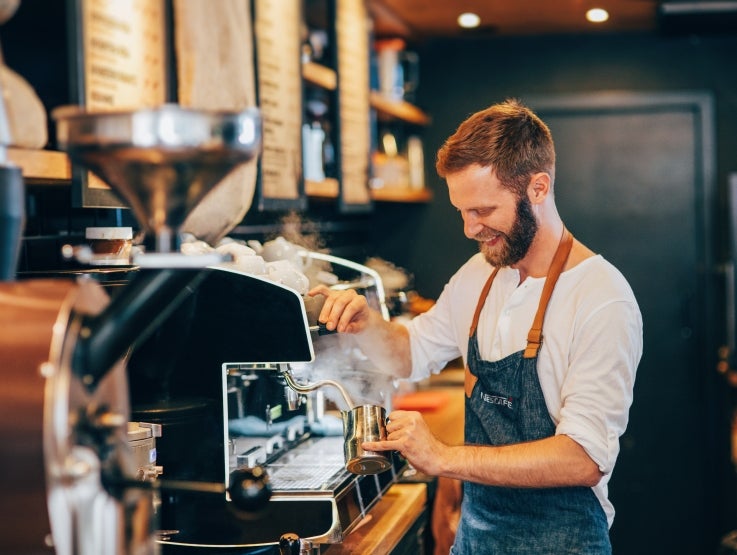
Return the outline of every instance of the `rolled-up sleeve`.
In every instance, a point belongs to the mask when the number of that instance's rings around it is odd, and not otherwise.
[[[642,318],[637,304],[627,300],[613,300],[589,315],[586,319],[575,326],[569,356],[569,368],[561,388],[561,406],[556,433],[568,436],[581,445],[604,474],[611,473],[619,453],[619,439],[626,429],[633,397],[636,370],[642,353]]]

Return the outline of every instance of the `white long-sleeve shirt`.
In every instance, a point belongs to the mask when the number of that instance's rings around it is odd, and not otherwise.
[[[632,401],[636,369],[642,353],[642,319],[635,297],[628,283],[618,270],[598,254],[562,273],[557,283],[546,313],[543,329],[543,341],[537,361],[538,375],[549,413],[556,426],[556,434],[565,434],[580,444],[605,475],[594,489],[611,525],[615,511],[608,499],[607,485],[619,451],[619,438],[625,431]],[[493,269],[480,253],[468,260],[450,280],[432,309],[409,322],[413,380],[423,379],[442,370],[449,361],[461,356],[466,360],[470,327],[481,290]],[[529,277],[520,285],[518,270],[503,267],[498,273],[480,316],[477,330],[480,354],[484,360],[495,361],[525,348],[528,333],[537,310],[545,279]]]

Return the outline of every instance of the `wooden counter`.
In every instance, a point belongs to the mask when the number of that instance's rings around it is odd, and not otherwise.
[[[391,487],[350,534],[346,537],[342,543],[331,545],[320,552],[327,555],[366,555],[389,554],[399,543],[425,509],[427,502],[427,489],[425,484],[414,483],[410,484],[396,484]]]

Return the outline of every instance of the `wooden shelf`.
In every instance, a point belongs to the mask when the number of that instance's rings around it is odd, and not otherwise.
[[[376,91],[371,91],[370,96],[370,105],[380,113],[390,117],[402,120],[406,122],[418,125],[428,125],[431,121],[430,117],[417,107],[404,101],[399,101],[388,98]]]
[[[337,74],[333,69],[313,62],[307,62],[302,65],[302,73],[305,80],[313,84],[328,90],[335,90],[337,87]]]
[[[58,151],[27,149],[8,148],[8,157],[10,161],[21,168],[25,181],[30,184],[69,184],[71,180],[71,169],[67,154]]]
[[[67,154],[58,151],[8,148],[8,157],[10,161],[21,168],[26,183],[35,185],[44,184],[51,185],[58,184],[69,185],[71,181],[71,170]],[[371,190],[371,194],[374,201],[385,202],[397,202],[418,203],[427,202],[432,199],[432,193],[429,189],[388,188]],[[307,195],[314,198],[335,199],[339,194],[339,182],[335,179],[329,178],[321,182],[305,181],[305,190]]]
[[[422,203],[429,202],[433,197],[432,192],[428,189],[415,189],[395,187],[380,189],[371,189],[371,196],[374,201],[381,202],[412,203]],[[308,197],[327,199],[334,199],[338,197],[339,193],[339,184],[337,179],[329,178],[324,181],[319,182],[311,181],[305,181],[305,191]]]
[[[425,203],[432,200],[432,191],[426,188],[421,189],[417,189],[394,187],[371,190],[371,194],[374,201],[383,202]]]
[[[337,179],[332,178],[328,178],[320,182],[305,180],[305,191],[308,197],[321,198],[337,198],[339,194],[339,183]]]

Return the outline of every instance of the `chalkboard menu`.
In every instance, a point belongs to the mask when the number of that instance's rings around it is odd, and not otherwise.
[[[167,10],[164,0],[75,0],[70,3],[70,28],[76,30],[72,46],[78,57],[73,61],[74,80],[76,101],[90,111],[127,110],[158,106],[166,102],[168,97],[167,58],[168,47]],[[86,207],[115,207],[126,206],[112,192],[107,185],[94,175],[75,169],[76,183],[74,198],[76,204]]]
[[[302,86],[300,29],[302,17],[301,0],[255,0],[255,22],[257,78],[259,104],[263,122],[263,144],[260,165],[259,196],[258,202],[260,210],[302,209],[306,207],[302,169]]]
[[[336,0],[336,33],[338,65],[339,117],[341,164],[340,197],[340,207],[343,212],[364,211],[371,208],[371,198],[368,184],[369,176],[370,138],[369,69],[369,38],[370,28],[368,12],[364,0]]]

